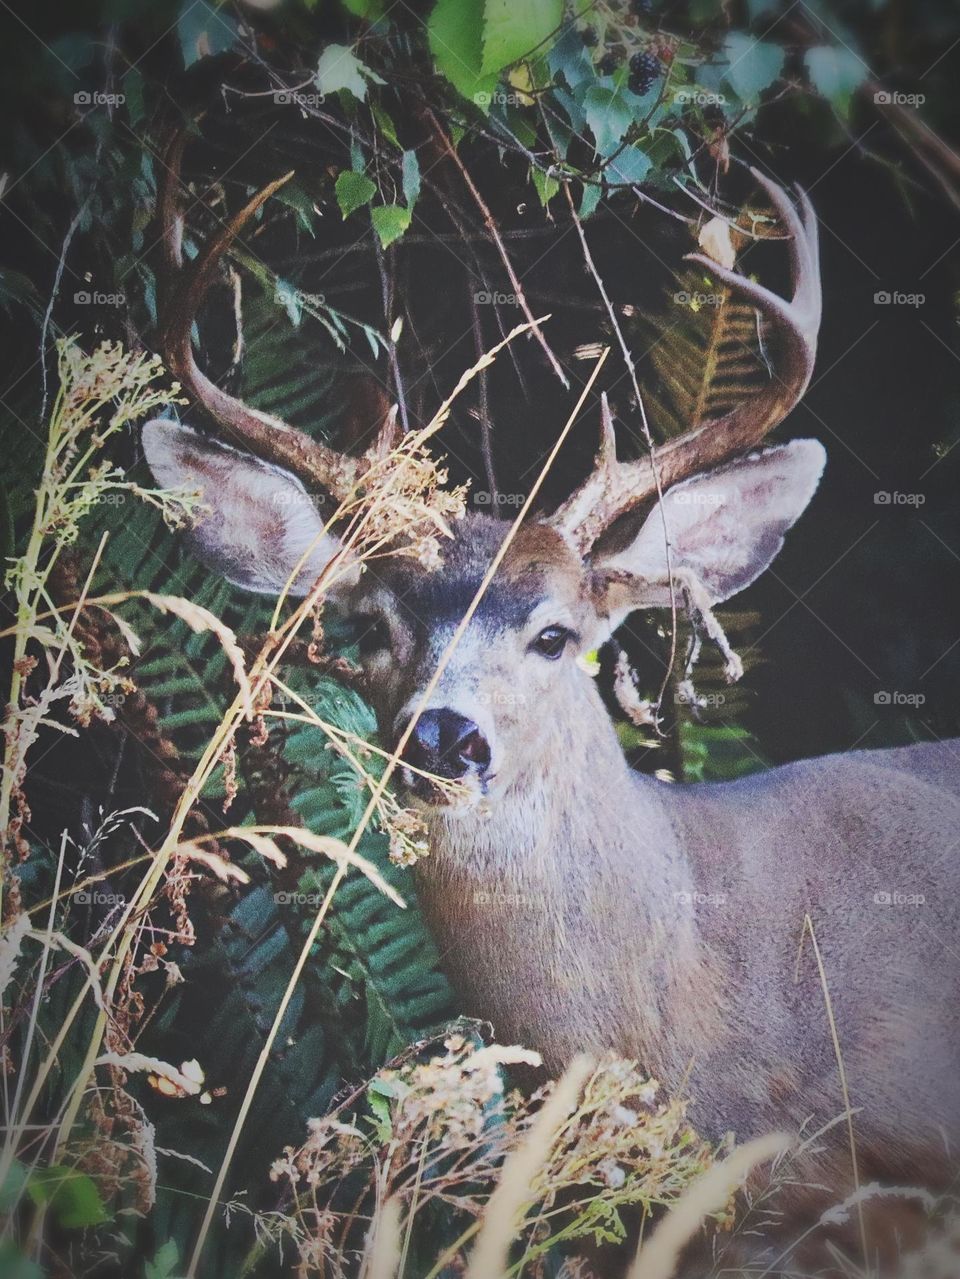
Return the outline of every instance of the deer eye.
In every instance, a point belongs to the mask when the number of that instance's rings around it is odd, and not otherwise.
[[[562,655],[571,634],[565,627],[555,625],[545,628],[530,644],[531,649],[549,660],[556,660]]]
[[[390,647],[391,635],[387,621],[382,617],[375,617],[368,615],[360,615],[353,619],[357,647],[361,656],[370,656]]]

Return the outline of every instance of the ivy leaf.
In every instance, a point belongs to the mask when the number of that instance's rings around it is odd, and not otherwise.
[[[361,207],[369,203],[377,189],[375,183],[363,173],[355,172],[351,170],[343,170],[338,176],[335,185],[335,193],[344,220]]]
[[[483,109],[489,106],[490,96],[497,83],[497,74],[483,72],[483,30],[484,8],[483,0],[437,0],[428,21],[428,36],[431,51],[438,69],[463,96],[472,100]]]
[[[762,92],[770,86],[779,76],[785,60],[785,52],[782,47],[771,42],[760,41],[740,32],[729,33],[724,45],[724,53],[729,63],[724,72],[724,77],[741,100],[745,103],[756,105]]]
[[[186,0],[181,6],[177,22],[177,31],[185,67],[188,68],[204,58],[215,56],[230,49],[237,39],[238,31],[236,23],[232,17],[219,11],[207,0]]]
[[[563,0],[487,0],[484,7],[482,73],[496,73],[537,49],[561,26],[563,18]]]
[[[369,80],[381,85],[385,82],[360,60],[349,46],[336,44],[327,46],[320,58],[315,75],[315,83],[321,93],[328,95],[345,90],[361,101],[365,100]]]
[[[410,225],[412,217],[411,210],[400,205],[393,204],[375,207],[371,211],[371,216],[374,227],[379,237],[382,247],[385,249],[402,235]]]
[[[596,85],[589,88],[584,96],[583,103],[586,122],[594,137],[598,154],[605,157],[611,154],[618,146],[633,121],[633,113],[618,91],[601,85]]]
[[[853,94],[869,75],[868,69],[863,62],[851,49],[832,46],[818,46],[809,49],[805,56],[805,63],[810,82],[825,99],[842,115],[848,115]]]
[[[421,174],[417,156],[415,150],[408,150],[403,152],[402,163],[402,183],[404,196],[408,208],[412,210],[419,196],[421,188]]]

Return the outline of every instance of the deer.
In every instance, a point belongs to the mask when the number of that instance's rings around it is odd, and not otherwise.
[[[860,1179],[943,1188],[960,1142],[960,954],[955,939],[960,833],[960,746],[938,742],[801,760],[726,783],[671,783],[630,770],[595,681],[579,658],[606,642],[635,610],[669,608],[673,591],[716,639],[714,609],[753,583],[769,567],[817,489],[827,455],[816,439],[766,440],[802,398],[814,370],[822,308],[817,219],[809,198],[751,170],[776,212],[790,261],[790,297],[697,253],[689,256],[757,312],[770,372],[761,387],[719,416],[629,461],[618,460],[613,419],[605,403],[597,465],[557,510],[522,523],[424,706],[421,696],[506,535],[507,521],[473,512],[454,524],[438,572],[399,558],[344,584],[336,603],[359,626],[362,680],[387,743],[406,737],[399,782],[428,825],[430,854],[415,866],[417,897],[463,1011],[491,1023],[499,1039],[535,1048],[549,1071],[560,1071],[579,1052],[615,1051],[636,1060],[668,1089],[688,1092],[692,1122],[703,1135],[745,1139],[775,1130],[817,1135],[811,1182],[844,1196]],[[182,139],[171,144],[159,206],[171,279],[161,318],[162,355],[188,395],[221,428],[219,437],[169,419],[152,420],[141,432],[147,464],[163,487],[199,490],[209,509],[186,534],[192,549],[213,569],[246,591],[306,595],[339,545],[307,491],[344,496],[365,465],[227,394],[201,372],[190,328],[225,248],[274,188],[266,187],[186,267],[177,192]],[[728,676],[739,675],[737,656],[727,649]]]

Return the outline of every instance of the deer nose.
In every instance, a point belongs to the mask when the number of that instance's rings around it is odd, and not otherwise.
[[[404,762],[420,770],[448,779],[461,779],[470,772],[481,773],[489,767],[491,756],[489,744],[475,722],[448,708],[426,709],[420,716],[403,752]]]

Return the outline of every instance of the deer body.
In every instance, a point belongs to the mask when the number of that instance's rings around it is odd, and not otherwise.
[[[688,1088],[695,1126],[715,1137],[732,1128],[741,1139],[785,1126],[810,1132],[843,1112],[843,1099],[823,992],[809,937],[800,946],[809,913],[825,963],[865,1166],[886,1175],[930,1177],[932,1150],[943,1159],[960,1138],[960,962],[952,954],[951,907],[960,888],[960,870],[949,851],[960,825],[960,774],[949,746],[928,745],[805,761],[728,784],[671,785],[629,772],[599,696],[586,675],[583,698],[543,751],[531,750],[534,766],[486,820],[440,814],[431,821],[432,854],[418,869],[418,895],[465,1010],[491,1020],[499,1038],[534,1045],[555,1073],[578,1051],[613,1049],[639,1060],[670,1089]],[[875,900],[884,893],[925,899],[910,907]]]
[[[814,1180],[846,1195],[853,1185],[834,1026],[846,1074],[862,1172],[897,1181],[942,1185],[949,1148],[960,1145],[960,956],[954,942],[960,871],[960,746],[947,744],[808,760],[725,785],[670,785],[630,773],[594,682],[577,659],[607,640],[634,609],[685,606],[699,635],[722,647],[730,680],[742,672],[711,609],[747,587],[772,561],[816,490],[826,455],[816,440],[758,447],[800,398],[812,374],[821,311],[816,218],[801,192],[798,206],[777,186],[756,172],[785,229],[794,281],[788,301],[739,272],[695,259],[758,311],[772,376],[755,396],[631,463],[618,462],[607,403],[596,470],[560,510],[511,530],[486,514],[457,522],[437,573],[409,559],[378,560],[374,573],[343,575],[337,603],[357,621],[366,687],[385,737],[402,751],[401,781],[429,824],[432,851],[418,868],[420,901],[465,1010],[492,1022],[499,1037],[538,1049],[553,1072],[585,1048],[634,1056],[669,1089],[689,1092],[694,1122],[708,1135],[825,1130]],[[337,540],[299,481],[346,499],[378,455],[346,459],[215,389],[196,365],[190,337],[194,311],[230,235],[217,236],[188,269],[181,261],[176,192],[182,137],[167,151],[161,198],[168,263],[179,281],[165,302],[164,353],[173,372],[230,434],[221,442],[165,420],[143,428],[146,459],[163,486],[200,489],[213,510],[190,533],[195,551],[236,584],[262,592],[308,594],[336,551]],[[233,234],[273,190],[269,187],[230,223]]]

